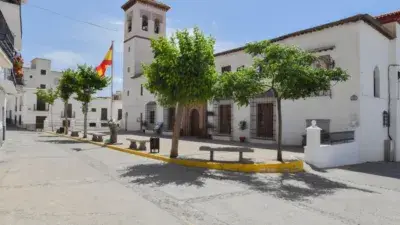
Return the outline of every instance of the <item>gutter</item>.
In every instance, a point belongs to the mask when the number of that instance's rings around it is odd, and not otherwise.
[[[389,122],[390,120],[391,115],[390,110],[391,97],[390,90],[390,68],[393,67],[400,67],[400,64],[390,64],[388,67],[388,106]],[[390,121],[387,128],[387,135],[389,140],[391,141],[393,140],[391,136],[390,135]],[[394,156],[393,154],[394,159],[396,159],[395,153],[397,152],[395,150],[394,152]],[[399,77],[396,78],[399,79]]]

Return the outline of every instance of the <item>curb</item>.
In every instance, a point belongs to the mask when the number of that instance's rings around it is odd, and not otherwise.
[[[110,149],[156,160],[162,161],[167,163],[171,163],[188,167],[194,167],[212,169],[219,170],[240,172],[253,173],[287,173],[304,172],[303,164],[304,166],[303,160],[298,160],[287,162],[282,163],[278,162],[264,163],[249,164],[233,163],[228,163],[212,162],[192,160],[180,159],[172,159],[161,155],[157,155],[139,151],[132,150],[127,148],[120,147],[115,145],[108,145],[101,143],[81,138],[73,137],[65,135],[58,134],[50,132],[45,132],[53,135],[72,139],[83,142],[88,143],[94,144],[102,147],[106,147]]]

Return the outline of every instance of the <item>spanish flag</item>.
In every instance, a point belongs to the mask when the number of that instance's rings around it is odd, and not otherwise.
[[[105,58],[104,59],[100,65],[96,67],[96,70],[99,76],[102,77],[104,76],[108,66],[112,65],[113,45],[113,43],[110,48],[106,54]]]

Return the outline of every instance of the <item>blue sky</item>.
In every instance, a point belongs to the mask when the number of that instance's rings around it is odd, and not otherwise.
[[[171,34],[178,29],[197,27],[216,38],[216,44],[215,48],[217,52],[240,46],[247,42],[271,38],[292,32],[354,15],[360,13],[368,13],[372,15],[377,15],[393,11],[400,10],[400,5],[396,4],[397,0],[338,0],[332,1],[310,0],[282,0],[278,1],[264,0],[163,0],[163,2],[171,6],[171,10],[167,13],[167,33]],[[118,90],[122,89],[122,56],[124,12],[120,7],[128,0],[70,0],[66,1],[54,0],[29,0],[27,4],[23,6],[23,53],[26,63],[37,56],[52,59],[53,70],[61,70],[69,67],[73,67],[78,63],[86,63],[95,66],[101,62],[112,40],[116,41],[114,89]],[[106,30],[73,21],[39,9],[33,6],[43,7],[74,18],[98,24],[117,31]],[[99,93],[100,96],[110,95],[109,89]]]

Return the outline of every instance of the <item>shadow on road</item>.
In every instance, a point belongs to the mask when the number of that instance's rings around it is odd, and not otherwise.
[[[180,137],[180,140],[195,142],[205,143],[218,144],[229,146],[238,147],[248,147],[252,148],[269,149],[277,149],[277,145],[275,144],[264,144],[252,143],[244,142],[246,143],[236,142],[230,142],[226,141],[209,139],[197,137],[193,137],[183,136],[185,137]],[[170,139],[171,139],[171,136],[165,135],[157,135],[153,133],[144,133],[136,131],[119,131],[119,133],[117,134],[128,135],[130,134],[133,135],[145,137],[151,137],[156,136],[161,138]],[[283,151],[300,153],[304,153],[304,148],[301,146],[283,146]],[[110,134],[107,132],[102,132],[102,133],[106,134]]]
[[[198,168],[188,168],[172,164],[140,164],[142,165],[132,166],[123,171],[121,177],[129,178],[131,183],[146,185],[162,186],[171,184],[180,185],[192,185],[201,187],[204,186],[208,179],[218,180],[230,183],[229,185],[243,185],[248,189],[270,194],[279,198],[291,201],[305,201],[311,198],[332,194],[339,190],[355,190],[370,193],[375,193],[369,190],[353,187],[346,184],[330,180],[318,175],[310,173],[278,174],[249,174],[233,172],[220,171],[216,171]]]
[[[38,140],[38,142],[45,142],[55,144],[80,144],[83,143],[78,141],[72,140]]]
[[[56,138],[59,136],[49,135],[41,135],[38,137],[51,138]]]
[[[373,163],[366,163],[350,166],[340,167],[339,169],[347,170],[349,171],[363,173],[381,176],[393,178],[398,179],[400,179],[400,163],[398,162],[387,163],[385,162],[377,162]]]

